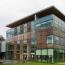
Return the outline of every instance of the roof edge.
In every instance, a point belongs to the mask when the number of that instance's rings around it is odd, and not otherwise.
[[[47,8],[46,8],[37,12],[28,16],[27,16],[24,18],[18,20],[10,24],[6,25],[6,27],[13,28],[20,25],[30,21],[32,20],[33,22],[34,18],[35,13],[36,14],[38,16],[42,16],[42,17],[50,14],[54,14],[60,18],[64,21],[65,21],[65,17],[64,14],[59,11],[56,7],[52,6]]]

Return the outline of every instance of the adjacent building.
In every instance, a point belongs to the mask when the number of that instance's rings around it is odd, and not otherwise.
[[[0,36],[0,61],[3,60],[5,60],[6,56],[6,43],[4,38],[1,34]]]
[[[34,60],[46,62],[60,62],[65,61],[65,16],[58,10],[54,7],[53,6],[44,10],[42,10],[29,16],[17,21],[10,24],[5,27],[8,27],[12,29],[7,30],[6,34],[7,36],[7,54],[6,59],[8,60],[19,61],[21,62],[26,60],[30,60],[30,61]]]

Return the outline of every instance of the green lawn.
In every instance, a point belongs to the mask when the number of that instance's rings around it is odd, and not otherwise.
[[[23,63],[11,64],[5,64],[8,65],[65,65],[65,63],[54,63],[56,64],[47,63],[35,62],[25,62],[27,63]]]

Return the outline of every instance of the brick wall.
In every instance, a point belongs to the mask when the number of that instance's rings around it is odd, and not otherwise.
[[[46,48],[47,47],[46,44],[46,37],[49,33],[49,29],[43,29],[45,30],[41,30],[37,32],[37,48]],[[51,30],[50,31],[51,33]]]

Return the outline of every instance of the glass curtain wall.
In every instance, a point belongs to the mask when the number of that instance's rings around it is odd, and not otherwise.
[[[50,62],[52,59],[51,58],[53,54],[53,48],[47,48],[48,44],[52,44],[53,43],[53,35],[50,35],[50,33],[47,32],[50,31],[50,29],[52,29],[53,18],[52,15],[49,15],[50,16],[42,17],[42,18],[40,18],[40,19],[36,20],[36,22],[35,22],[35,32],[36,32],[36,36],[39,39],[37,40],[37,45],[40,45],[37,47],[37,49],[36,49],[36,56],[37,56],[37,60],[39,60],[39,61],[48,62],[48,59],[50,59]],[[37,33],[39,34],[39,36],[37,36]],[[46,44],[46,41],[47,41],[47,44]],[[46,45],[46,47],[43,46]],[[40,40],[38,41],[38,40]],[[52,33],[52,32],[51,32]],[[47,33],[48,33],[48,34]],[[40,36],[40,37],[39,36]],[[48,37],[47,37],[48,36]],[[50,53],[51,52],[51,53]]]
[[[33,52],[32,57],[33,59],[34,57],[34,55],[37,59],[38,60],[42,60],[46,62],[53,61],[53,60],[56,61],[61,61],[65,60],[65,42],[64,44],[65,40],[64,41],[65,37],[65,25],[64,21],[60,20],[59,18],[54,15],[49,15],[47,16],[46,16],[36,20],[37,21],[32,21],[19,26],[15,28],[11,29],[7,31],[7,38],[10,38],[20,34],[23,34],[23,40],[24,44],[31,44],[32,45],[31,52],[32,54]],[[45,42],[46,46],[47,47],[43,48],[44,47],[43,42]],[[37,34],[38,32],[39,36]],[[39,42],[40,45],[38,45]],[[41,40],[36,40],[39,39]],[[51,30],[52,28],[52,32]],[[44,32],[45,31],[47,32]],[[19,58],[19,55],[18,56]]]
[[[53,16],[54,20],[53,21],[53,29],[54,27],[53,32],[54,36],[55,34],[54,39],[54,59],[56,62],[61,61],[59,62],[65,61],[65,42],[64,44],[65,40],[64,42],[65,38],[65,22],[60,19],[54,15]]]

